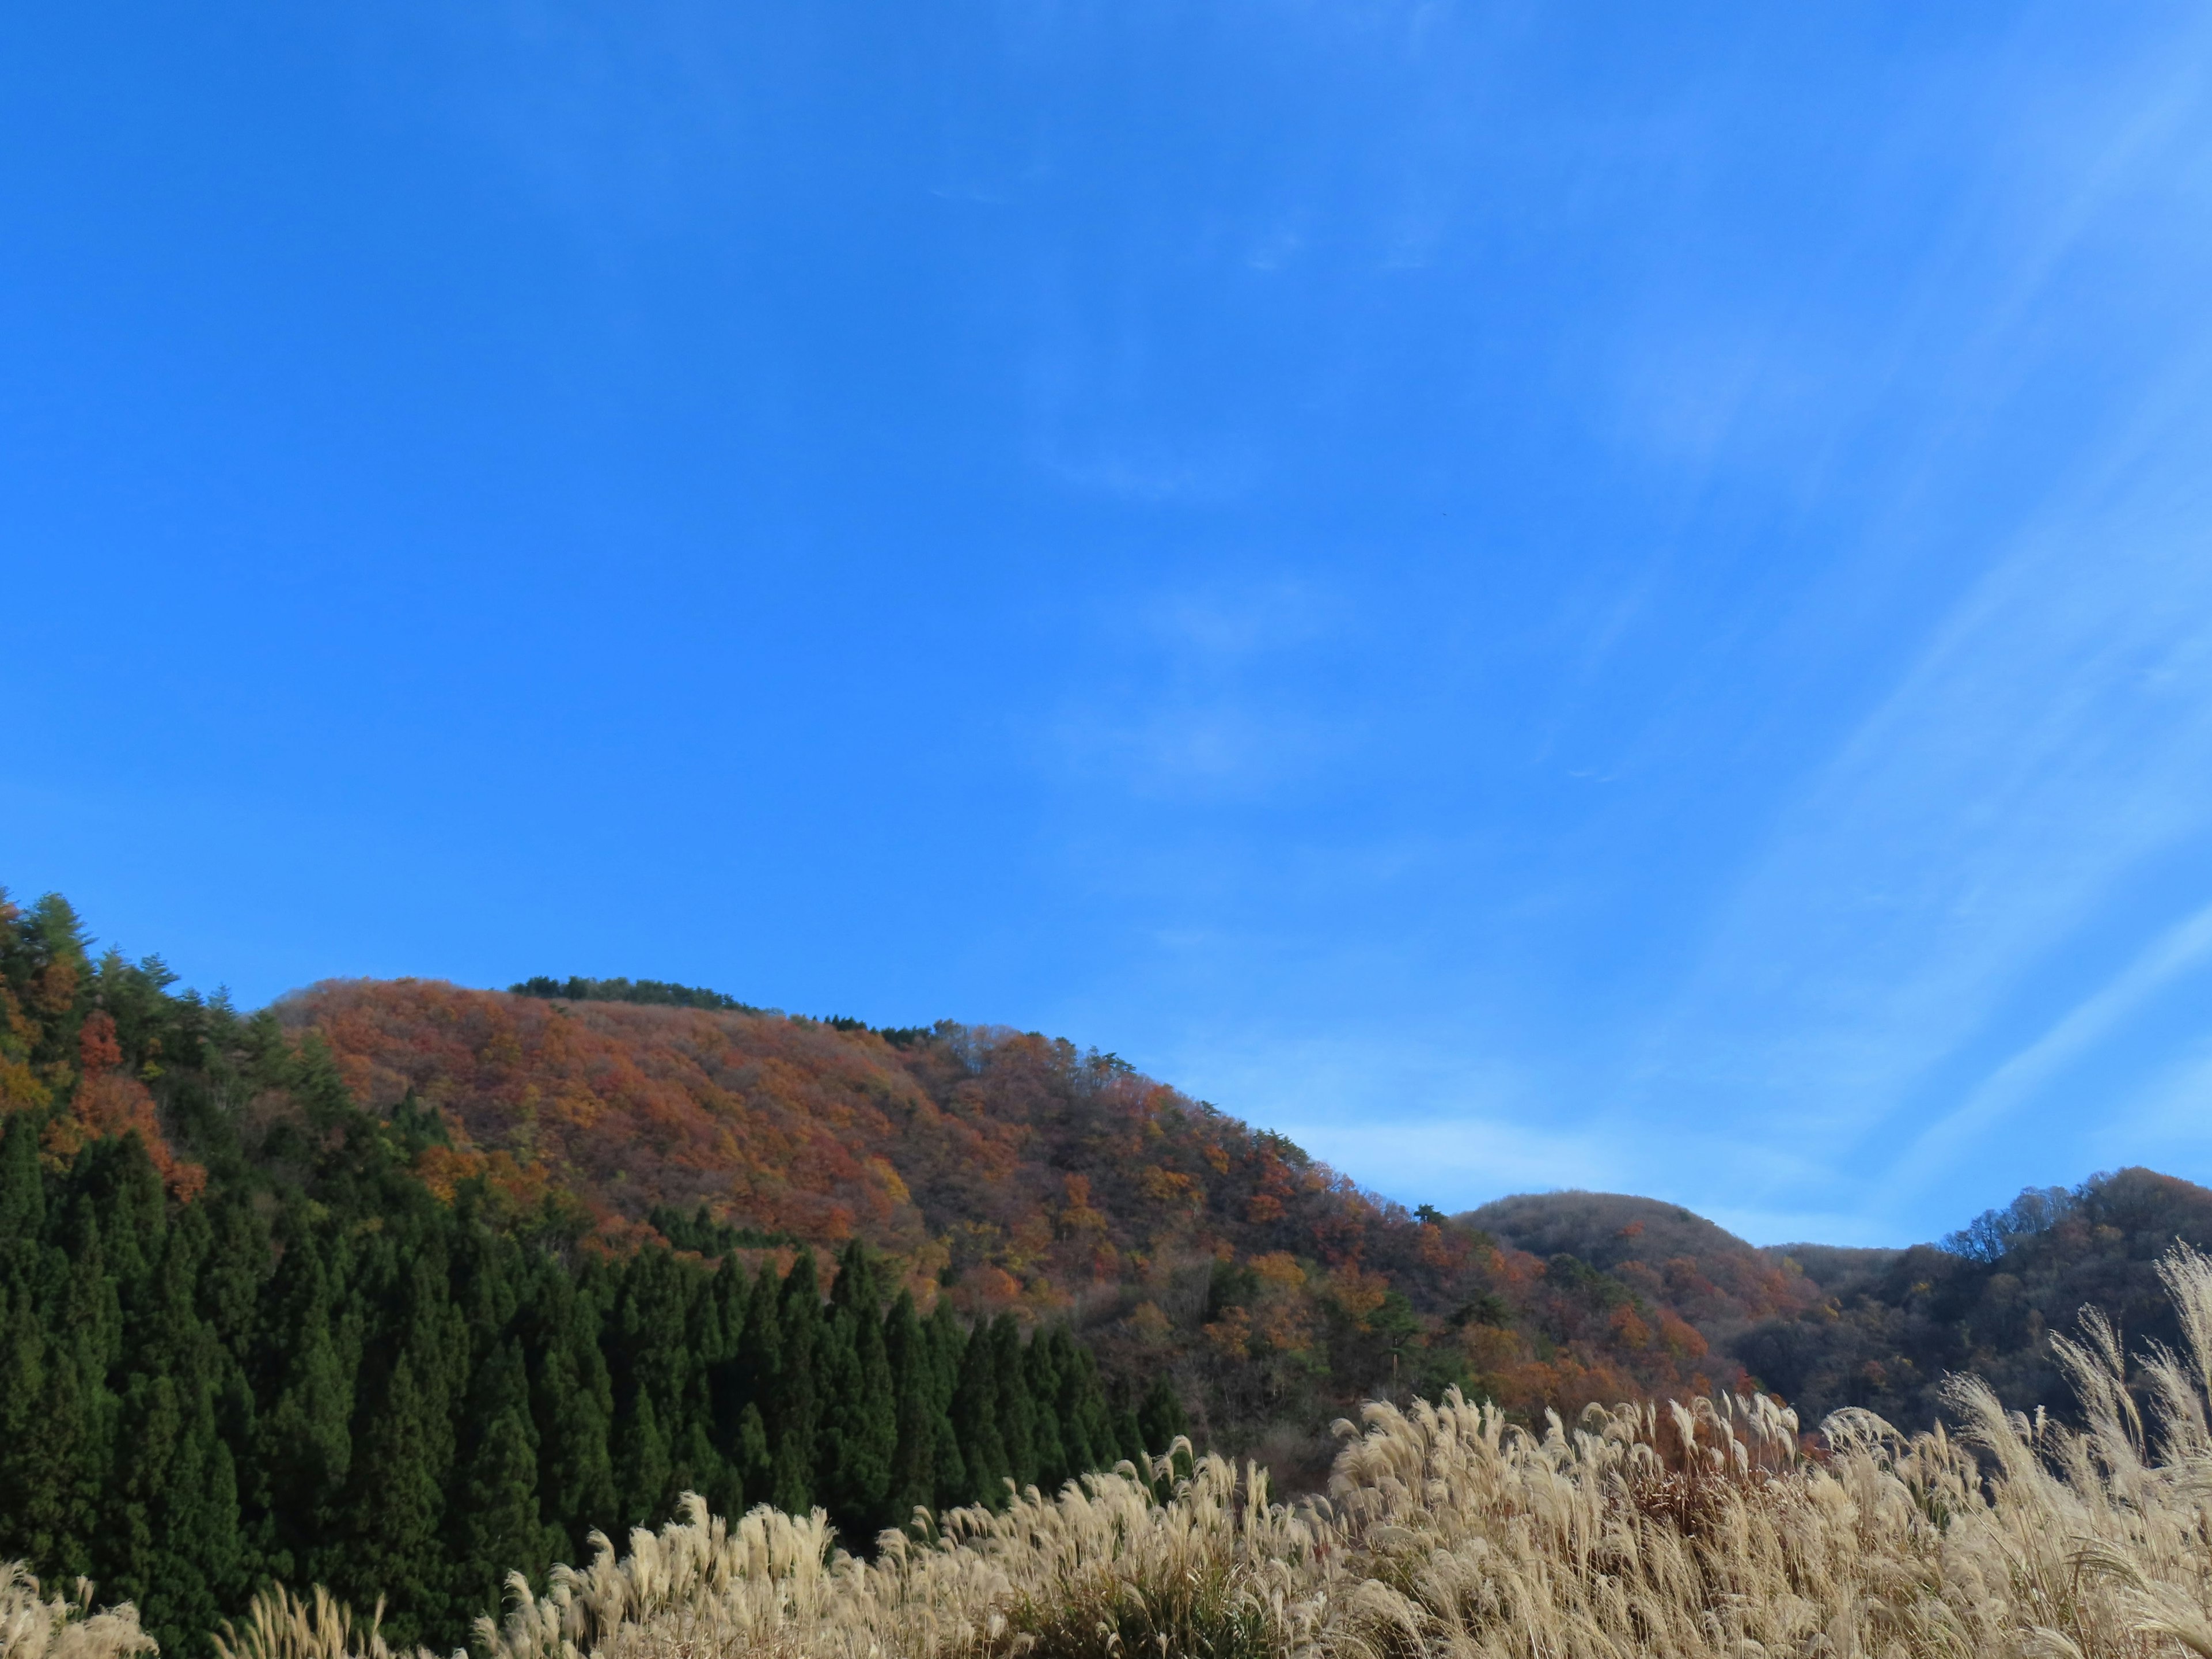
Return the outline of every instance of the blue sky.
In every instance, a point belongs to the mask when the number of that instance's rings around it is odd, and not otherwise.
[[[1005,3],[908,6],[678,0],[256,5],[27,12],[0,61],[0,563],[7,581],[0,882],[70,894],[97,933],[256,1003],[325,975],[418,974],[493,985],[540,971],[673,977],[799,1011],[1037,1027],[1120,1053],[1412,1204],[1578,1184],[1661,1194],[1766,1241],[1902,1242],[1941,1233],[2019,1189],[2134,1162],[2212,1182],[2212,20],[2197,6]]]

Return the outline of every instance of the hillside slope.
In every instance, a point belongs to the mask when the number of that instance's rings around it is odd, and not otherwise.
[[[1113,1395],[1066,1327],[960,1320],[948,1302],[925,1321],[857,1238],[834,1255],[793,1246],[721,1249],[718,1261],[597,1237],[573,1200],[453,1146],[446,1121],[416,1101],[379,1116],[357,1107],[320,1039],[189,994],[173,995],[160,962],[90,956],[72,911],[53,896],[21,911],[0,890],[0,1556],[60,1583],[84,1576],[136,1603],[165,1652],[205,1659],[215,1632],[270,1579],[323,1584],[365,1607],[384,1597],[392,1640],[452,1650],[501,1604],[509,1569],[542,1587],[554,1559],[589,1559],[591,1534],[665,1521],[693,1491],[730,1516],[761,1502],[802,1516],[817,1508],[857,1547],[922,1506],[1003,1504],[1006,1481],[1047,1487],[1170,1444],[1182,1421],[1170,1389]]]
[[[2051,1351],[2051,1336],[2075,1333],[2084,1306],[2103,1310],[2136,1353],[2155,1342],[2179,1350],[2183,1340],[2157,1262],[2177,1243],[2212,1250],[2212,1189],[2139,1167],[2094,1176],[2074,1189],[2030,1190],[2005,1209],[1990,1212],[1942,1243],[1839,1263],[1820,1300],[1796,1315],[1764,1321],[1730,1340],[1729,1350],[1765,1382],[1793,1399],[1811,1422],[1843,1406],[1865,1407],[1904,1426],[1927,1426],[1939,1415],[1942,1378],[1954,1372],[1982,1375],[2012,1408],[2069,1413],[2074,1401]]]
[[[2085,1305],[2103,1310],[2132,1349],[2182,1342],[2156,1263],[2176,1242],[2212,1249],[2212,1190],[2145,1169],[2094,1176],[2077,1188],[2030,1191],[1936,1243],[1899,1249],[1854,1249],[1807,1244],[1756,1248],[1687,1210],[1645,1198],[1578,1192],[1515,1195],[1460,1218],[1522,1250],[1578,1259],[1654,1298],[1662,1298],[1699,1328],[1716,1355],[1791,1401],[1808,1425],[1842,1407],[1866,1407],[1903,1428],[1928,1428],[1942,1413],[1943,1378],[1969,1370],[1989,1380],[2010,1407],[2069,1412],[2073,1401],[2051,1348],[2052,1335],[2073,1333]]]
[[[1224,1446],[1261,1445],[1295,1466],[1329,1419],[1367,1392],[1477,1387],[1524,1411],[1712,1386],[1705,1338],[1662,1299],[1579,1263],[1552,1264],[1426,1211],[1418,1217],[1365,1194],[1280,1136],[1256,1130],[1103,1056],[1034,1034],[954,1025],[889,1033],[757,1011],[556,1000],[403,980],[324,983],[279,1005],[288,1027],[319,1035],[358,1100],[387,1115],[411,1095],[449,1121],[454,1146],[427,1153],[423,1174],[435,1183],[483,1176],[527,1200],[581,1204],[611,1244],[649,1237],[670,1209],[728,1227],[829,1244],[857,1236],[888,1255],[925,1310],[942,1295],[963,1315],[1070,1320],[1116,1376],[1174,1375],[1200,1430]]]
[[[1791,1258],[1761,1250],[1689,1210],[1656,1200],[1621,1194],[1570,1191],[1516,1195],[1495,1201],[1461,1218],[1462,1223],[1482,1229],[1507,1244],[1543,1257],[1569,1255],[1620,1280],[1655,1302],[1664,1302],[1699,1328],[1710,1341],[1723,1346],[1746,1326],[1769,1318],[1794,1316],[1822,1300],[1820,1286]]]

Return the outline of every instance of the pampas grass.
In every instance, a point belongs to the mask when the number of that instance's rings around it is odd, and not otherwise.
[[[242,1631],[228,1621],[213,1642],[219,1659],[432,1659],[424,1649],[395,1654],[380,1635],[383,1603],[380,1599],[366,1623],[357,1623],[351,1608],[317,1585],[309,1597],[293,1597],[281,1583],[264,1589],[253,1598]]]
[[[139,1627],[137,1610],[129,1604],[96,1613],[92,1610],[94,1586],[82,1577],[76,1581],[74,1596],[48,1596],[21,1563],[0,1564],[0,1659],[129,1659],[154,1651],[156,1644]]]
[[[2212,1659],[2212,1261],[2179,1248],[2161,1266],[2185,1335],[2185,1350],[2144,1354],[2132,1394],[2118,1334],[2094,1313],[2056,1348],[2082,1404],[2078,1427],[2009,1413],[1978,1380],[1949,1384],[1950,1428],[1907,1437],[1865,1412],[1838,1413],[1809,1447],[1791,1413],[1762,1396],[1599,1409],[1528,1430],[1456,1394],[1403,1408],[1376,1402],[1346,1424],[1327,1496],[1279,1502],[1261,1470],[1177,1448],[1152,1468],[1088,1475],[1055,1494],[1012,1493],[1004,1510],[961,1510],[884,1535],[869,1561],[838,1549],[821,1512],[799,1519],[760,1508],[732,1524],[690,1498],[681,1520],[631,1534],[626,1557],[602,1537],[589,1566],[556,1568],[542,1596],[514,1577],[510,1613],[477,1630],[487,1659]],[[39,1602],[36,1586],[14,1570],[0,1579],[0,1659],[119,1659],[147,1647],[128,1608],[90,1616],[89,1601]],[[224,1659],[392,1659],[375,1634],[322,1597],[295,1601],[276,1589],[221,1645]]]

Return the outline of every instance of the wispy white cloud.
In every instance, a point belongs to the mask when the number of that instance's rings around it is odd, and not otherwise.
[[[1164,1068],[1200,1095],[1248,1110],[1254,1101],[1266,1103],[1257,1119],[1371,1188],[1407,1203],[1462,1208],[1530,1185],[1603,1185],[1629,1174],[1620,1139],[1564,1117],[1532,1075],[1497,1057],[1498,1048],[1468,1030],[1454,1043],[1400,1030],[1347,1028],[1300,1037],[1268,1024],[1242,1031],[1192,1030],[1170,1045]]]
[[[1680,689],[1636,656],[1649,631],[1713,619],[1680,599],[1751,473],[1795,513],[1830,524],[1818,571],[1772,574],[1773,603],[1727,620],[1821,642],[1833,610],[1888,620],[1869,649],[1850,635],[1821,722],[1796,721],[1796,758],[1743,788],[1744,823],[1711,826],[1712,904],[1641,985],[1648,1020],[1521,999],[1522,1024],[1463,1016],[1499,986],[1478,939],[1525,896],[1469,882],[1452,896],[1470,939],[1391,1027],[1376,1023],[1352,951],[1255,927],[1203,950],[1225,980],[1238,952],[1306,988],[1297,1008],[1246,1042],[1216,1031],[1170,1051],[1174,1075],[1206,1080],[1230,1108],[1291,1131],[1360,1177],[1401,1196],[1470,1202],[1513,1187],[1620,1186],[1680,1196],[1758,1238],[1897,1243],[1963,1222],[1953,1194],[1991,1145],[2054,1121],[2075,1072],[2129,1046],[2168,991],[2212,958],[2212,330],[2188,289],[2212,277],[2212,239],[2176,206],[2204,194],[2212,148],[2201,91],[2207,34],[2192,27],[2164,54],[2107,60],[2063,88],[2026,48],[1969,135],[1909,131],[1863,187],[1908,186],[1933,164],[1975,176],[1898,271],[1906,291],[1870,298],[1860,279],[1868,250],[1839,231],[1825,268],[1788,282],[1716,282],[1692,242],[1657,298],[1619,302],[1595,419],[1699,500],[1654,532],[1649,556],[1586,561],[1527,732],[1547,763],[1551,708],[1624,725]],[[1308,611],[1196,607],[1176,621],[1188,656],[1085,730],[1091,753],[1163,795],[1200,779],[1261,791],[1320,769],[1359,739],[1236,665],[1311,648]],[[1607,839],[1665,841],[1652,747],[1633,768],[1577,755],[1567,773],[1609,778],[1605,810],[1560,814],[1577,844],[1630,858]],[[1772,684],[1704,638],[1677,641],[1751,701]],[[1332,1015],[1325,1043],[1297,1035],[1333,975],[1360,1012]],[[1648,945],[1647,918],[1595,910],[1570,922]],[[1603,951],[1587,936],[1533,941],[1540,969]],[[2193,1071],[2166,1077],[2164,1111],[2203,1083]],[[1628,902],[1662,909],[1653,874]],[[1777,565],[1802,547],[1783,529]]]
[[[1042,469],[1066,485],[1082,491],[1147,503],[1214,504],[1230,501],[1249,492],[1259,474],[1259,459],[1254,450],[1233,442],[1193,438],[1169,446],[1137,435],[1079,437],[1062,431],[1039,432],[1032,441],[1032,453]]]
[[[1296,574],[1261,572],[1249,575],[1173,584],[1146,596],[1109,605],[1094,646],[1110,665],[1085,681],[1048,716],[1044,743],[1055,767],[1095,787],[1106,783],[1135,798],[1232,795],[1253,799],[1278,786],[1307,780],[1358,739],[1361,717],[1294,693],[1299,660],[1309,653],[1330,647],[1357,625],[1358,606],[1336,588]]]
[[[2154,446],[2132,434],[1966,596],[1910,670],[1784,818],[1721,922],[1701,971],[1668,1020],[1644,1085],[1663,1097],[1705,1090],[1735,1112],[1777,1111],[1833,1146],[1889,1137],[1944,1073],[2002,1035],[2009,1001],[2034,975],[2068,973],[2063,954],[2151,860],[2212,830],[2212,802],[2201,786],[2212,764],[2212,544],[2191,445],[2164,421]],[[1915,1166],[1933,1180],[1966,1152],[1971,1133],[1995,1122],[2212,946],[2212,921],[2200,892],[2174,895],[2188,914],[2106,984],[2077,991],[2073,1010],[2030,1042],[2006,1045],[1940,1129],[1914,1142]],[[2185,432],[2207,434],[2201,410]]]
[[[2212,905],[2208,905],[2162,933],[2112,980],[2082,1000],[2028,1044],[1990,1072],[1958,1106],[1943,1114],[1909,1143],[1891,1165],[1887,1181],[1895,1188],[1924,1187],[1971,1152],[1973,1143],[1996,1128],[2065,1068],[2115,1033],[2153,998],[2212,956]]]
[[[2175,1158],[2202,1158],[2212,1151],[2212,1042],[2200,1041],[2188,1045],[2170,1059],[2129,1099],[2116,1103],[2086,1139],[2094,1158],[2104,1167]]]

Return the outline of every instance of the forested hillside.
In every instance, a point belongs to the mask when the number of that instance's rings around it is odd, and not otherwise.
[[[2033,1194],[1936,1245],[1901,1252],[1753,1248],[1676,1206],[1573,1192],[1507,1199],[1455,1221],[1374,1198],[1277,1137],[1065,1041],[952,1023],[890,1031],[756,1009],[717,993],[649,981],[541,981],[504,993],[419,981],[328,982],[253,1014],[177,989],[160,960],[92,953],[69,905],[52,896],[23,910],[0,898],[0,1556],[136,1601],[169,1651],[193,1652],[264,1583],[321,1583],[363,1605],[389,1596],[388,1635],[451,1647],[498,1601],[504,1572],[582,1559],[588,1533],[664,1521],[689,1489],[720,1512],[821,1506],[854,1548],[922,1506],[1004,1503],[1006,1480],[1043,1486],[1161,1447],[1188,1425],[1202,1448],[1260,1453],[1287,1488],[1319,1478],[1328,1422],[1365,1396],[1435,1398],[1453,1384],[1518,1414],[1763,1382],[1795,1402],[1808,1426],[1839,1405],[1864,1405],[1907,1427],[1932,1422],[1945,1372],[1978,1369],[2012,1405],[2065,1407],[2049,1342],[2086,1300],[2110,1308],[2136,1337],[2179,1340],[2154,1264],[2175,1240],[2212,1244],[2212,1192],[2141,1170]]]
[[[1494,1201],[1460,1218],[1461,1224],[1488,1231],[1504,1243],[1547,1259],[1571,1257],[1619,1280],[1650,1301],[1668,1304],[1711,1340],[1725,1346],[1747,1326],[1765,1319],[1794,1316],[1822,1300],[1821,1286],[1795,1257],[1764,1251],[1680,1206],[1631,1195],[1571,1191],[1518,1195]]]
[[[2075,1188],[2030,1191],[1936,1243],[1901,1249],[1850,1249],[1816,1244],[1754,1247],[1681,1207],[1627,1195],[1572,1192],[1516,1196],[1488,1205],[1461,1218],[1530,1252],[1568,1254],[1650,1297],[1668,1298],[1732,1364],[1793,1404],[1808,1425],[1844,1407],[1864,1407],[1909,1430],[1932,1427],[1941,1413],[1944,1377],[1969,1372],[1985,1377],[2013,1408],[2069,1411],[2073,1398],[2051,1346],[2052,1335],[2072,1334],[2085,1305],[2106,1311],[2134,1348],[2183,1340],[2156,1263],[2177,1243],[2212,1249],[2212,1190],[2144,1169],[2095,1176]]]
[[[1820,1300],[1796,1316],[1759,1322],[1732,1341],[1732,1351],[1766,1384],[1794,1400],[1808,1422],[1844,1406],[1864,1407],[1903,1426],[1926,1427],[1939,1416],[1942,1378],[1969,1371],[1985,1377],[2010,1407],[2069,1412],[2075,1402],[2050,1346],[2052,1334],[2075,1334],[2081,1308],[2094,1305],[2112,1317],[2136,1355],[2154,1342],[2179,1351],[2183,1337],[2156,1263],[2177,1242],[2212,1249],[2212,1190],[2145,1169],[2095,1176],[2077,1188],[2031,1191],[1936,1244],[1841,1259],[1827,1269]]]
[[[953,1024],[890,1031],[748,1009],[708,993],[540,980],[517,995],[420,981],[330,982],[285,1000],[277,1010],[288,1030],[320,1036],[356,1097],[374,1112],[431,1111],[449,1128],[450,1144],[423,1152],[416,1166],[433,1185],[476,1176],[525,1205],[574,1206],[610,1243],[685,1235],[669,1218],[705,1218],[749,1237],[868,1242],[925,1310],[947,1302],[963,1317],[1072,1322],[1114,1378],[1172,1376],[1203,1437],[1228,1449],[1263,1449],[1291,1476],[1318,1473],[1328,1422],[1364,1395],[1462,1385],[1529,1413],[1652,1392],[1698,1392],[1735,1377],[1708,1363],[1705,1340],[1665,1297],[1568,1258],[1547,1261],[1426,1210],[1414,1214],[1362,1192],[1279,1136],[1254,1128],[1106,1056],[1034,1034]]]
[[[501,1166],[453,1146],[447,1119],[414,1101],[362,1110],[319,1036],[173,990],[159,959],[89,958],[74,915],[55,897],[20,912],[0,895],[0,1552],[57,1583],[86,1574],[111,1598],[134,1600],[167,1652],[193,1653],[268,1580],[322,1583],[364,1607],[389,1597],[388,1634],[452,1649],[479,1614],[498,1612],[506,1572],[586,1559],[588,1534],[665,1521],[689,1489],[731,1515],[763,1502],[799,1514],[819,1504],[856,1548],[920,1505],[1004,1503],[1006,1480],[1048,1486],[1167,1443],[1183,1425],[1171,1389],[1111,1394],[1064,1322],[962,1318],[949,1299],[924,1314],[856,1237],[836,1250],[706,1237],[716,1259],[673,1251],[642,1229],[610,1237],[562,1190],[501,1179]]]

